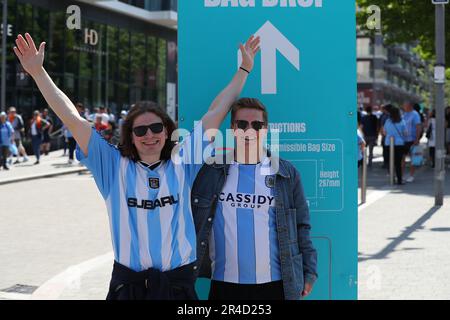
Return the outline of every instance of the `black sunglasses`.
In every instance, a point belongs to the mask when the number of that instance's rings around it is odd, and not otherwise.
[[[249,126],[249,122],[246,120],[235,120],[235,122],[237,125],[238,129],[241,129],[245,131]],[[256,131],[258,131],[263,128],[263,127],[265,124],[264,122],[258,121],[252,121],[251,123],[251,127]]]
[[[162,132],[164,127],[163,123],[152,123],[154,124],[140,126],[134,127],[133,130],[134,134],[138,137],[142,137],[145,136],[148,130],[149,129],[150,129],[152,133],[157,134]]]

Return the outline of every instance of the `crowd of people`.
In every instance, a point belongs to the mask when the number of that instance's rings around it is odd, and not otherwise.
[[[7,112],[1,112],[0,117],[0,167],[4,170],[9,170],[10,166],[16,164],[29,161],[29,157],[24,146],[25,139],[30,142],[32,151],[36,159],[34,163],[36,165],[40,163],[41,155],[48,155],[51,149],[51,138],[57,139],[61,138],[63,142],[63,156],[66,156],[68,150],[68,164],[74,163],[74,152],[76,148],[76,143],[71,132],[63,124],[60,129],[56,130],[56,125],[49,113],[49,109],[35,110],[30,120],[25,122],[22,116],[18,114],[15,106],[10,106]],[[76,103],[76,107],[81,116],[90,122],[95,129],[109,142],[113,144],[118,144],[120,135],[120,128],[127,114],[128,111],[122,110],[118,119],[109,108],[102,107],[94,108],[92,113],[80,103]]]
[[[435,132],[436,128],[435,115],[435,110],[422,109],[419,104],[410,102],[405,102],[400,109],[392,104],[383,105],[381,108],[373,108],[369,105],[363,110],[359,110],[358,115],[358,128],[357,132],[359,153],[358,166],[362,165],[364,148],[368,148],[368,159],[367,164],[370,169],[373,165],[373,151],[375,146],[380,145],[383,147],[383,168],[389,169],[390,158],[390,146],[392,142],[394,146],[394,164],[396,183],[400,185],[406,182],[414,182],[415,167],[423,163],[423,146],[419,143],[425,134],[427,139],[428,157],[430,165],[434,168],[435,164]],[[446,108],[446,143],[447,153],[450,153],[450,107]],[[411,160],[408,173],[406,176],[406,158],[409,156]]]

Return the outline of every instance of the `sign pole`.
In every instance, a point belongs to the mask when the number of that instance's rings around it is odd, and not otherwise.
[[[436,94],[435,92],[436,114],[436,150],[435,173],[435,206],[443,206],[443,200],[445,176],[445,159],[446,155],[444,141],[445,119],[444,109],[445,107],[445,27],[445,4],[448,3],[448,0],[441,1],[437,0],[432,0],[435,5],[436,29],[436,53],[435,78]]]

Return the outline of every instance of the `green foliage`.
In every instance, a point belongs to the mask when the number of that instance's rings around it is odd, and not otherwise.
[[[357,5],[361,9],[357,14],[357,23],[361,30],[371,32],[367,27],[366,23],[370,15],[367,12],[367,8],[372,5],[377,5],[381,10],[381,31],[385,36],[386,44],[401,43],[412,43],[417,42],[420,46],[419,52],[423,58],[429,60],[434,58],[435,48],[435,7],[430,0],[356,0]],[[450,23],[447,18],[446,29],[446,65],[450,67]],[[450,5],[446,5],[446,16],[450,18]]]

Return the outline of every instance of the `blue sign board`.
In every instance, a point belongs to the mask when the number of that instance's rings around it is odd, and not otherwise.
[[[356,36],[355,5],[353,1],[314,0],[180,0],[179,5],[179,123],[181,127],[188,128],[205,113],[213,99],[231,79],[238,67],[240,60],[238,44],[243,43],[252,34],[261,36],[261,51],[256,59],[254,68],[241,96],[259,98],[268,109],[270,129],[278,131],[279,141],[268,139],[268,146],[283,158],[292,162],[300,172],[310,210],[313,242],[318,251],[318,266],[319,278],[309,299],[357,299],[357,160],[356,116]],[[206,297],[207,283],[202,282],[200,296]],[[228,118],[223,127],[230,127]]]

